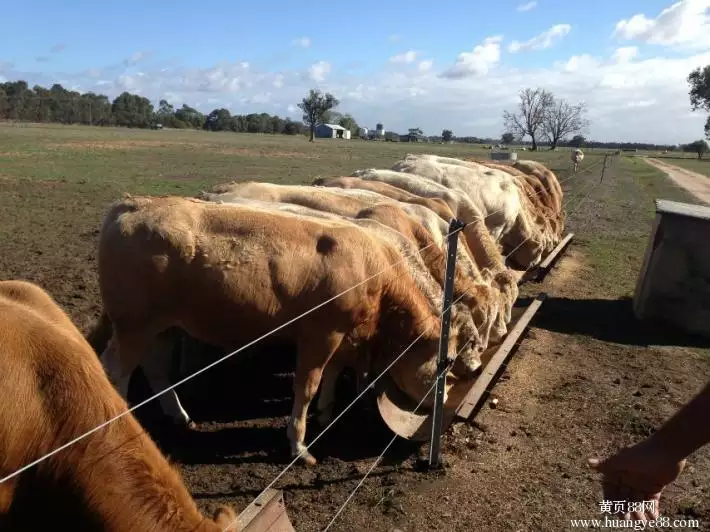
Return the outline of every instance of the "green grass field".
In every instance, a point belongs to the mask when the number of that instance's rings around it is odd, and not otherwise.
[[[511,379],[497,386],[502,407],[480,413],[477,427],[463,426],[458,436],[446,436],[444,453],[451,461],[451,474],[436,480],[414,472],[409,460],[394,465],[364,485],[333,530],[431,530],[444,523],[451,531],[484,528],[493,532],[512,530],[566,529],[569,517],[596,517],[601,494],[597,478],[585,468],[584,457],[635,441],[666,418],[710,377],[707,350],[685,337],[668,336],[633,321],[629,305],[651,229],[655,198],[694,201],[640,157],[622,155],[612,159],[600,184],[604,150],[587,150],[579,173],[572,175],[568,149],[518,153],[518,157],[544,161],[556,174],[564,190],[566,229],[576,234],[569,251],[543,283],[523,286],[521,298],[544,290],[549,296],[507,372]],[[235,179],[307,185],[317,176],[348,175],[358,168],[389,168],[408,152],[427,152],[456,157],[488,157],[481,146],[323,140],[310,143],[302,137],[184,131],[151,131],[53,125],[0,125],[0,278],[34,280],[50,292],[85,333],[101,310],[95,259],[98,234],[106,208],[125,193],[192,195],[215,184]],[[208,456],[197,463],[181,464],[181,472],[201,508],[210,511],[214,504],[226,502],[242,509],[284,466],[271,458],[285,439],[285,417],[275,417],[259,429],[241,425],[203,436],[193,447]],[[289,510],[298,530],[321,530],[384,445],[365,458],[328,458],[315,473],[296,468],[283,478]],[[705,524],[710,518],[710,501],[701,490],[710,474],[710,453],[702,451],[692,462],[693,467],[665,496],[664,516],[695,515]],[[227,403],[238,376],[230,374],[228,383],[208,385],[208,396]],[[382,503],[384,486],[392,486],[391,505],[402,512],[387,512]],[[445,518],[440,502],[445,497],[460,509]],[[228,369],[198,377],[218,381]],[[349,440],[356,441],[363,437],[350,426]],[[681,167],[697,162],[672,160]],[[236,432],[231,440],[222,433]]]

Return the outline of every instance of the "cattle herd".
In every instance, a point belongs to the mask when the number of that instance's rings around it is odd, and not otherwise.
[[[448,352],[453,376],[473,379],[507,333],[522,274],[535,265],[560,242],[564,224],[561,187],[554,173],[540,163],[526,160],[510,165],[421,154],[406,156],[390,169],[359,169],[347,177],[316,178],[310,185],[290,186],[258,182],[235,182],[219,185],[195,198],[175,196],[127,196],[113,204],[106,215],[99,235],[98,272],[103,312],[86,340],[50,296],[35,284],[18,281],[0,281],[0,377],[3,391],[0,430],[0,520],[0,528],[33,515],[37,493],[71,493],[85,515],[88,530],[221,530],[235,525],[233,509],[221,506],[210,520],[201,515],[180,478],[130,413],[21,473],[13,472],[126,410],[128,381],[139,365],[155,393],[168,387],[175,342],[186,347],[185,338],[231,350],[258,339],[293,342],[297,349],[293,407],[287,431],[292,455],[311,465],[317,463],[305,444],[307,410],[320,386],[317,408],[321,424],[332,419],[336,376],[347,367],[364,376],[377,376],[400,355],[388,372],[395,385],[415,402],[424,399],[436,377],[449,220],[456,218],[466,223],[459,236]],[[159,397],[163,412],[180,425],[195,426],[172,389]],[[185,347],[179,352],[183,360],[193,355]]]

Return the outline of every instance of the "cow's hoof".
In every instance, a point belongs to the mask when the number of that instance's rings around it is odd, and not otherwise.
[[[292,458],[296,458],[298,456],[301,463],[308,466],[314,466],[317,464],[317,460],[311,455],[309,451],[306,450],[303,454],[299,452],[292,453]]]
[[[305,454],[301,456],[301,460],[305,465],[310,466],[314,466],[317,464],[317,460],[308,452],[305,453]]]

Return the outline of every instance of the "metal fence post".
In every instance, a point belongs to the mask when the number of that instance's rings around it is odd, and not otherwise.
[[[437,373],[440,377],[436,380],[434,406],[432,421],[432,433],[430,445],[429,467],[437,467],[440,463],[440,457],[441,439],[443,424],[444,392],[446,383],[446,375],[444,371],[447,366],[447,360],[452,300],[453,300],[454,278],[456,263],[456,256],[459,234],[465,225],[461,220],[451,219],[449,226],[447,241],[447,253],[440,338],[438,354]]]
[[[601,173],[600,182],[601,183],[602,183],[605,175],[605,173],[607,166],[607,162],[609,155],[610,154],[605,154],[604,156],[604,160]]]

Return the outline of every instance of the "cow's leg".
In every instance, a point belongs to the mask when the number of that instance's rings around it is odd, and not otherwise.
[[[128,401],[128,392],[130,380],[133,371],[137,365],[133,365],[129,369],[125,369],[117,344],[115,332],[106,348],[100,356],[100,360],[106,372],[109,379],[114,385],[123,399]]]
[[[321,379],[323,369],[342,341],[344,334],[337,332],[331,332],[324,336],[310,334],[299,339],[298,345],[297,362],[294,380],[294,402],[287,432],[293,457],[300,455],[302,460],[309,465],[316,465],[316,460],[309,452],[305,444],[306,425],[308,408],[318,389]]]
[[[320,393],[317,404],[317,409],[319,413],[318,420],[319,424],[323,427],[327,426],[333,418],[333,410],[335,398],[337,379],[343,368],[342,364],[337,361],[337,357],[333,357],[325,367],[323,373]]]
[[[14,496],[16,486],[17,476],[0,484],[0,524],[3,515],[9,512]],[[2,469],[1,473],[4,475],[6,471]]]
[[[173,354],[174,340],[180,336],[169,330],[158,335],[148,355],[141,363],[141,367],[152,391],[156,393],[166,389],[171,385],[169,378]],[[170,417],[175,424],[192,428],[196,426],[182,406],[176,393],[174,388],[158,397],[164,414]],[[183,358],[188,354],[182,353]]]

